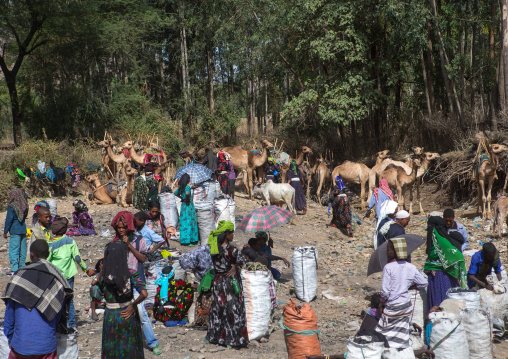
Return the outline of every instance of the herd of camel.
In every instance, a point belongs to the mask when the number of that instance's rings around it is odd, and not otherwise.
[[[346,161],[336,167],[319,155],[313,165],[309,164],[314,154],[311,148],[303,145],[295,160],[301,171],[308,178],[307,194],[309,198],[311,186],[315,188],[318,200],[333,187],[334,179],[340,175],[345,183],[360,184],[361,209],[365,211],[367,200],[371,197],[373,189],[378,185],[380,179],[387,179],[389,186],[395,191],[400,208],[405,208],[406,194],[409,190],[409,212],[412,213],[413,199],[413,187],[416,187],[416,197],[420,209],[420,213],[424,213],[420,197],[420,183],[423,176],[428,170],[432,162],[440,158],[439,153],[425,152],[423,147],[412,147],[413,153],[403,161],[396,161],[389,158],[389,149],[375,153],[375,165],[371,168],[362,163]],[[87,175],[85,179],[89,187],[89,199],[98,204],[111,204],[116,202],[125,207],[131,205],[134,179],[137,171],[132,168],[131,164],[143,165],[145,157],[144,148],[131,139],[118,148],[116,143],[111,136],[98,143],[103,149],[103,166],[113,178],[124,178],[115,182],[113,186],[101,182],[98,174]],[[262,150],[258,153],[236,146],[227,147],[222,149],[230,154],[235,171],[251,199],[255,181],[261,181],[264,176],[264,167],[267,163],[273,144],[264,139],[261,143]],[[491,144],[488,148],[490,158],[478,164],[477,172],[475,176],[478,187],[478,212],[482,213],[484,219],[492,218],[491,205],[491,193],[499,161],[499,156],[503,153],[508,153],[508,147],[501,144]],[[174,173],[172,165],[158,144],[147,138],[147,152],[160,154],[157,160],[161,165],[154,171],[163,178],[170,179]],[[286,164],[281,167],[281,178],[284,183],[290,166]],[[126,149],[130,156],[125,156]]]

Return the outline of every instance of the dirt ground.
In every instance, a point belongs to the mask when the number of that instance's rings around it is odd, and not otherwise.
[[[369,307],[368,296],[381,290],[381,273],[366,277],[366,271],[369,258],[373,251],[372,240],[375,224],[374,220],[363,218],[358,197],[353,196],[354,217],[361,219],[362,225],[355,225],[353,238],[349,238],[336,229],[326,227],[330,220],[327,214],[327,208],[313,202],[309,204],[307,215],[298,217],[294,225],[284,225],[271,232],[274,243],[273,253],[291,260],[293,247],[314,245],[317,249],[319,257],[318,279],[319,283],[318,296],[311,304],[319,319],[322,352],[326,355],[345,353],[347,339],[355,333],[361,321],[361,312]],[[291,293],[293,288],[292,269],[284,267],[281,261],[274,264],[283,274],[277,293],[278,306],[272,325],[273,331],[267,341],[252,342],[247,349],[228,349],[204,343],[205,332],[188,327],[166,328],[160,321],[152,325],[163,352],[161,357],[186,358],[222,358],[226,355],[230,358],[283,358],[287,356],[283,333],[278,324],[282,305],[293,298],[300,303]],[[89,306],[89,296],[88,291],[91,280],[81,272],[75,278],[75,302],[79,331],[80,358],[100,358],[102,322],[88,323],[85,308]],[[478,242],[491,237],[502,254],[502,262],[506,261],[506,238],[494,238],[490,228],[492,223],[475,219],[475,209],[467,204],[455,209],[457,220],[465,224],[469,234],[470,249],[480,249]],[[84,259],[91,268],[103,254],[103,248],[109,239],[98,237],[77,237],[76,241]],[[111,218],[121,209],[115,205],[103,206],[92,205],[90,209],[97,230],[110,229]],[[434,187],[430,184],[423,189],[423,207],[425,212],[441,211],[445,208],[437,204],[443,202],[439,194],[432,194]],[[2,291],[10,277],[3,275],[9,268],[7,249],[7,240],[3,240],[0,256],[0,287]],[[250,201],[240,195],[236,200],[236,216],[243,216],[261,205],[258,201]],[[425,235],[425,215],[415,214],[405,232]],[[70,217],[73,210],[72,205],[73,198],[58,199],[58,214]],[[421,270],[426,257],[423,247],[412,254],[412,262]],[[495,358],[508,358],[508,345],[504,341],[495,346]],[[243,247],[251,235],[236,231],[234,243],[237,247]],[[4,304],[0,300],[0,321],[4,314]],[[177,242],[171,242],[184,253],[190,249],[179,246]],[[149,350],[145,350],[145,358],[156,358]],[[329,299],[322,295],[326,290],[336,298]],[[5,213],[0,213],[1,224],[5,219]],[[471,257],[465,256],[468,268]],[[36,199],[29,201],[33,208]]]

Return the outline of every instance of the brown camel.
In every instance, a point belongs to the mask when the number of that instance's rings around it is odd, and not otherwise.
[[[361,185],[361,192],[360,196],[361,202],[361,209],[365,211],[366,207],[365,194],[366,184],[368,180],[369,174],[370,169],[365,164],[348,161],[344,161],[342,164],[334,168],[331,177],[332,182],[337,176],[341,176],[344,182],[359,184]]]
[[[508,223],[507,221],[508,217],[508,197],[504,195],[497,200],[493,206],[494,215],[493,217],[494,221],[493,226],[493,232],[497,232],[498,237],[501,238],[502,236],[502,231],[504,223]]]
[[[111,204],[115,203],[117,195],[116,184],[113,184],[115,190],[108,193],[107,184],[101,184],[98,174],[92,174],[85,177],[85,181],[87,182],[88,186],[88,194],[86,197],[87,200],[94,204]]]
[[[382,173],[379,179],[387,179],[388,183],[391,188],[396,189],[398,199],[399,207],[405,207],[405,202],[404,195],[406,190],[411,188],[415,182],[417,177],[417,173],[420,166],[421,166],[421,162],[419,158],[416,157],[412,159],[412,164],[411,173],[408,175],[405,169],[399,166],[390,163]],[[412,214],[412,207],[413,193],[414,192],[410,191],[410,204],[409,213]]]
[[[491,210],[491,192],[494,181],[497,177],[496,172],[499,161],[499,154],[508,150],[508,146],[497,144],[492,144],[489,146],[490,154],[490,160],[483,160],[479,166],[476,178],[478,193],[478,202],[477,213],[479,213],[481,207],[483,219],[491,218],[492,215]],[[487,182],[487,195],[485,192],[485,185]],[[473,171],[476,171],[477,167],[475,164]],[[485,211],[487,206],[487,212]]]
[[[136,152],[134,144],[132,140],[128,140],[123,146],[124,148],[128,149],[132,159],[135,163],[139,165],[143,165],[144,163],[145,154],[143,151],[141,155],[140,155]]]
[[[314,171],[315,176],[318,187],[316,193],[317,198],[319,203],[321,199],[321,193],[322,189],[325,192],[329,190],[331,186],[332,182],[332,177],[330,171],[329,162],[321,158],[316,161],[317,169],[316,167]]]
[[[118,201],[123,208],[132,206],[133,201],[133,197],[134,175],[138,172],[134,169],[133,169],[129,162],[127,162],[125,168],[126,182],[118,186],[122,188],[120,189]]]
[[[227,152],[231,155],[231,159],[235,172],[244,172],[243,180],[250,199],[254,199],[252,195],[254,173],[258,167],[263,167],[267,162],[269,148],[273,147],[273,144],[266,140],[262,140],[262,144],[263,150],[261,156],[257,155],[238,146],[227,147],[222,149],[223,151]]]
[[[98,143],[105,150],[105,154],[103,156],[103,163],[104,167],[108,167],[110,172],[111,171],[114,176],[120,175],[122,171],[127,158],[121,151],[120,154],[115,154],[112,147],[116,145],[116,141],[111,139],[107,139]]]

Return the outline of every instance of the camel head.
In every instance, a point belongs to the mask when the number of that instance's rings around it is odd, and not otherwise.
[[[99,180],[99,175],[97,174],[93,174],[85,176],[85,180],[89,183],[93,183],[98,180]]]
[[[272,143],[271,144],[268,140],[265,140],[261,141],[263,148],[268,148],[266,149],[274,147]]]
[[[312,155],[313,153],[313,152],[310,148],[306,146],[302,146],[301,149],[301,150],[304,155],[307,154]]]
[[[129,160],[126,164],[125,168],[125,172],[126,176],[134,176],[137,172],[131,165],[131,161]]]
[[[130,150],[133,146],[133,144],[134,146],[133,141],[129,140],[130,141],[125,142],[123,146],[125,148]]]
[[[499,154],[500,153],[508,150],[508,147],[504,145],[498,144],[491,144],[490,147],[491,152],[495,154]]]
[[[412,150],[414,154],[414,155],[419,156],[423,155],[424,153],[424,147],[418,147],[414,146],[413,148],[412,146]]]
[[[376,153],[376,159],[384,160],[385,159],[388,157],[389,150],[382,150],[384,151],[380,151]]]
[[[417,157],[416,157],[412,159],[412,163],[414,167],[415,165],[417,168],[421,167],[421,160]]]
[[[424,158],[428,161],[432,161],[433,160],[441,158],[439,157],[441,156],[437,153],[425,152],[423,154]]]

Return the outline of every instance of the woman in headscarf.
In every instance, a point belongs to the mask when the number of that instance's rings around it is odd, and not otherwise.
[[[380,209],[382,204],[387,200],[393,200],[393,194],[388,184],[387,180],[383,178],[379,182],[379,187],[374,189],[369,202],[367,210],[367,218],[370,214],[371,209],[375,206],[376,217],[379,219],[380,217]]]
[[[275,162],[274,158],[272,157],[268,157],[267,163],[265,166],[265,170],[264,168],[267,178],[267,179],[271,179],[274,183],[278,183],[278,179],[280,171],[278,167]]]
[[[246,322],[246,316],[240,276],[240,266],[245,264],[246,260],[240,250],[231,245],[234,235],[234,224],[230,221],[219,221],[217,229],[210,232],[208,242],[215,272],[213,287],[213,297],[208,319],[208,331],[205,340],[208,343],[223,345],[234,347],[245,347],[249,343]]]
[[[104,315],[102,342],[102,358],[114,358],[133,359],[144,358],[142,331],[137,305],[147,297],[145,286],[138,273],[128,268],[127,261],[127,253],[123,244],[118,242],[111,242],[106,246],[101,274],[92,282],[92,286],[97,284],[103,293],[106,304]],[[133,287],[139,292],[139,296],[134,300]]]
[[[463,288],[467,288],[468,284],[464,257],[460,250],[462,244],[464,240],[460,233],[456,232],[448,232],[446,224],[442,217],[433,216],[428,219],[427,240],[427,248],[426,252],[428,256],[424,266],[424,271],[428,278],[427,301],[428,310],[434,306],[439,306],[446,297],[446,293],[450,288],[459,286]]]
[[[148,210],[146,213],[147,219],[145,225],[156,233],[160,235],[164,240],[168,240],[167,239],[169,231],[171,236],[171,234],[176,234],[176,230],[174,227],[166,226],[165,219],[164,215],[160,212],[160,203],[157,201],[149,201],[148,204]]]
[[[220,185],[223,194],[230,195],[230,190],[229,173],[231,169],[228,161],[226,157],[226,153],[222,151],[217,154],[217,158],[218,156],[216,175],[217,173],[217,179]]]
[[[348,236],[351,237],[353,236],[352,227],[352,215],[351,211],[350,202],[345,191],[345,187],[341,190],[336,192],[335,196],[331,204],[333,211],[333,218],[330,226],[340,229],[345,229]]]
[[[374,247],[375,249],[385,241],[387,240],[386,236],[389,230],[392,223],[394,223],[396,214],[398,210],[398,203],[391,200],[387,200],[381,205],[380,210],[380,215],[379,215],[376,227],[376,231],[374,235]]]
[[[214,154],[212,148],[206,148],[205,151],[205,157],[202,163],[202,164],[208,168],[213,172],[215,172],[217,168],[217,158]]]
[[[73,224],[69,225],[71,228],[67,233],[68,236],[95,236],[96,234],[91,215],[88,213],[88,209],[86,205],[82,200],[76,199],[73,203],[75,210],[72,214],[73,218]]]
[[[179,197],[182,201],[181,205],[179,222],[180,226],[180,244],[192,247],[199,241],[199,234],[195,209],[191,195],[191,189],[188,184],[190,181],[190,176],[187,174],[183,174],[179,181],[179,186],[174,194]]]
[[[287,175],[287,179],[290,184],[295,190],[295,211],[302,211],[302,214],[306,215],[307,207],[305,193],[304,193],[302,181],[304,181],[304,177],[302,173],[298,168],[296,160],[292,160],[290,163],[290,168]]]
[[[26,226],[25,222],[28,212],[28,203],[22,190],[17,187],[9,192],[9,201],[4,228],[4,238],[7,239],[7,233],[10,233],[9,244],[9,258],[11,269],[7,274],[10,275],[25,266],[27,245],[26,240]]]

